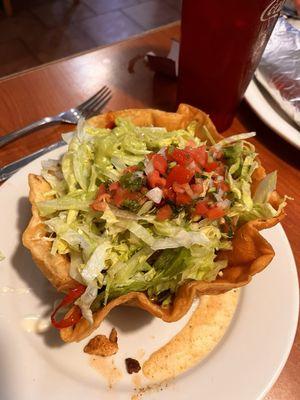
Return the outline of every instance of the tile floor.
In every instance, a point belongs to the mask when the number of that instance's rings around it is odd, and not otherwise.
[[[13,73],[99,46],[106,45],[156,27],[178,20],[180,16],[180,6],[181,0],[12,0],[13,9],[14,13],[12,17],[7,17],[0,7],[0,77]]]

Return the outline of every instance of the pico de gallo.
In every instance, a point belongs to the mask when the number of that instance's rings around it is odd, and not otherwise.
[[[78,287],[70,291],[54,311],[51,322],[59,329],[73,325],[82,317],[93,323],[93,312],[107,304],[111,300],[133,291],[145,292],[150,300],[164,307],[169,307],[178,288],[184,283],[191,280],[214,281],[226,267],[226,261],[217,258],[219,250],[229,250],[236,230],[241,224],[254,219],[277,216],[285,205],[284,199],[278,209],[274,209],[268,200],[276,185],[276,172],[269,173],[260,183],[253,194],[251,186],[253,173],[259,166],[254,146],[246,140],[256,135],[251,132],[232,136],[216,142],[206,126],[201,127],[201,139],[196,134],[199,123],[193,122],[184,129],[169,131],[162,127],[137,127],[129,119],[117,118],[114,124],[106,128],[91,127],[83,119],[79,122],[76,132],[65,137],[69,147],[61,160],[49,160],[43,163],[42,176],[50,184],[49,199],[36,204],[48,232],[46,240],[51,242],[51,254],[64,254],[70,261],[70,276],[78,282]],[[64,320],[58,320],[56,314],[63,307],[73,306],[72,310]]]
[[[151,153],[147,155],[144,162],[125,168],[119,180],[111,183],[109,182],[100,184],[96,198],[91,207],[96,211],[104,211],[109,204],[127,210],[137,212],[148,200],[152,200],[157,221],[170,220],[184,207],[188,217],[195,221],[205,217],[212,220],[224,217],[231,204],[229,184],[225,182],[226,162],[223,152],[215,150],[214,146],[208,147],[205,143],[198,147],[192,139],[182,150],[172,145],[161,149],[156,153]],[[224,227],[227,225],[223,222]]]

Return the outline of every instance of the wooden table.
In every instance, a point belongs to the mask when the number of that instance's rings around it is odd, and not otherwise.
[[[105,83],[113,90],[113,97],[106,109],[113,110],[134,107],[153,107],[168,110],[174,110],[176,83],[168,79],[156,76],[142,61],[137,62],[133,74],[128,71],[128,62],[139,54],[142,55],[150,51],[163,56],[167,54],[170,48],[171,38],[179,36],[179,24],[172,24],[168,26],[119,43],[71,58],[62,60],[9,77],[0,80],[0,134],[2,135],[48,115],[55,114],[76,105],[93,94]],[[296,260],[300,267],[300,207],[299,203],[300,191],[299,152],[266,127],[253,113],[245,103],[241,103],[237,116],[228,132],[235,133],[239,132],[256,131],[257,135],[254,141],[263,163],[267,170],[278,170],[278,191],[287,194],[296,200],[289,205],[287,216],[282,224],[289,238]],[[295,400],[300,398],[300,329],[297,336],[288,361],[275,385],[265,398],[269,400]],[[61,126],[34,133],[0,149],[0,165],[3,165],[58,140],[61,132],[69,130],[70,126]]]

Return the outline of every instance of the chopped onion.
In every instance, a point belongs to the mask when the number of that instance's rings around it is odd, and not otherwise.
[[[219,202],[218,201],[218,206],[224,209],[229,208],[231,204],[231,201],[227,199],[224,200]]]
[[[149,160],[149,161],[145,163],[145,172],[147,176],[151,174],[154,170],[154,168],[153,164],[151,160]]]
[[[192,161],[188,166],[187,164],[187,169],[189,169],[193,171],[195,170],[196,166],[196,165],[195,161]]]
[[[191,188],[189,184],[187,183],[188,184],[184,184],[183,186],[185,190],[185,191],[191,198],[195,198],[198,196],[196,195],[195,197],[195,195]]]
[[[134,174],[136,177],[143,178],[144,176],[144,175],[143,171],[135,171]]]
[[[166,154],[166,147],[162,147],[158,152],[157,154],[163,155],[162,156],[166,159],[167,159]]]
[[[217,193],[214,193],[214,196],[217,201],[218,202],[222,202],[223,200],[224,191],[221,189],[219,189]]]
[[[203,184],[203,191],[200,195],[200,197],[205,197],[209,187],[210,182],[209,179],[207,179],[202,182]]]
[[[146,193],[146,197],[147,197],[151,200],[157,204],[159,204],[161,202],[163,193],[161,189],[157,187],[155,187]]]

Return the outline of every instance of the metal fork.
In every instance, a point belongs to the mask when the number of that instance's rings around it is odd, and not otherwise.
[[[77,124],[78,120],[82,117],[87,118],[91,117],[97,113],[111,98],[111,91],[107,86],[103,86],[97,93],[81,104],[75,108],[70,109],[57,115],[49,117],[46,117],[27,126],[19,130],[10,133],[0,138],[0,148],[6,144],[29,133],[41,128],[58,123],[62,123]]]

